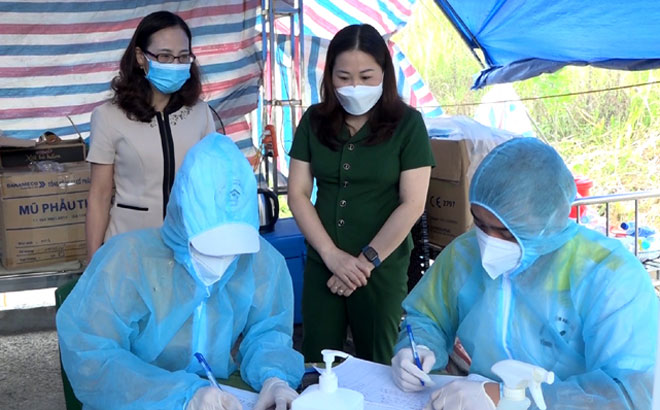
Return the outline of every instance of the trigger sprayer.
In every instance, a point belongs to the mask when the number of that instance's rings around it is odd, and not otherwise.
[[[364,410],[364,396],[359,392],[344,388],[338,388],[338,377],[332,368],[332,364],[337,356],[342,357],[348,357],[346,353],[334,350],[324,349],[322,352],[325,369],[319,378],[319,383],[308,387],[299,397],[292,402],[291,410]]]
[[[522,410],[527,409],[531,403],[527,396],[525,391],[528,387],[532,397],[537,407],[541,410],[546,410],[546,406],[541,389],[541,383],[553,384],[554,380],[554,373],[537,366],[515,360],[508,359],[496,363],[490,368],[494,373],[499,376],[503,383],[503,395],[497,407],[497,410]]]

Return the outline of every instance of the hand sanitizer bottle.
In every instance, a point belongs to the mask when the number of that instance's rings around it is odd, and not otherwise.
[[[526,396],[526,388],[529,388],[531,394],[537,407],[541,410],[546,410],[546,407],[541,388],[541,383],[553,384],[554,380],[554,373],[530,364],[510,359],[497,362],[490,368],[494,373],[499,376],[503,383],[503,395],[498,404],[497,410],[523,410],[528,409],[531,403]]]
[[[308,387],[299,397],[292,402],[291,410],[364,410],[364,396],[360,393],[356,391],[344,388],[338,388],[338,379],[336,375],[332,370],[332,364],[337,355],[343,355],[343,353],[333,350],[324,349],[322,352],[324,362],[326,367],[323,373],[319,378],[319,383]]]

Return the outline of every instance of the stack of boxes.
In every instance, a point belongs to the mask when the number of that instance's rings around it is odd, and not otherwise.
[[[8,269],[37,267],[73,260],[84,260],[86,256],[85,229],[85,219],[87,207],[87,195],[91,181],[89,165],[84,162],[86,153],[85,146],[82,140],[49,144],[37,144],[26,147],[12,147],[11,144],[25,144],[25,142],[14,142],[4,137],[0,142],[0,197],[0,253],[3,266]]]
[[[470,210],[469,193],[471,179],[482,159],[496,146],[519,135],[506,131],[485,126],[468,117],[460,116],[444,116],[436,118],[426,118],[425,122],[431,139],[431,149],[434,156],[436,165],[432,170],[426,205],[428,228],[428,239],[431,244],[441,248],[447,245],[454,239],[470,229],[473,222]]]
[[[465,140],[453,140],[431,139],[431,148],[437,165],[432,169],[426,206],[428,226],[428,237],[431,244],[441,247],[448,245],[452,240],[470,229],[472,222],[469,200],[469,188],[470,182],[467,173],[467,169],[470,162]]]

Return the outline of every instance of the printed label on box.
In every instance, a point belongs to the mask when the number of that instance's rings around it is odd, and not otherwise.
[[[70,225],[22,230],[7,231],[3,232],[2,263],[7,268],[38,266],[73,260],[86,259],[85,223],[78,223]]]
[[[0,200],[0,206],[4,220],[3,226],[5,230],[20,229],[25,229],[84,222],[87,208],[87,192],[81,192],[72,194]]]
[[[63,172],[32,172],[26,169],[7,171],[0,172],[1,192],[2,199],[21,197],[46,195],[88,191],[91,184],[90,168],[88,164],[78,164],[74,166],[67,166]]]

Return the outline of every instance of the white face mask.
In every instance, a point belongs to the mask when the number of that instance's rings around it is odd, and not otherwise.
[[[211,256],[200,253],[191,244],[190,249],[193,265],[198,277],[205,286],[210,286],[220,280],[231,263],[236,259],[237,255],[217,256]]]
[[[383,82],[376,86],[358,85],[354,87],[352,86],[347,86],[336,88],[336,95],[340,103],[346,112],[352,115],[358,116],[366,113],[377,103],[381,96],[383,91]]]
[[[483,267],[491,278],[495,279],[503,274],[509,273],[517,267],[521,259],[522,253],[520,246],[517,242],[512,242],[490,236],[477,227],[475,227],[477,239],[481,254],[481,259]]]

